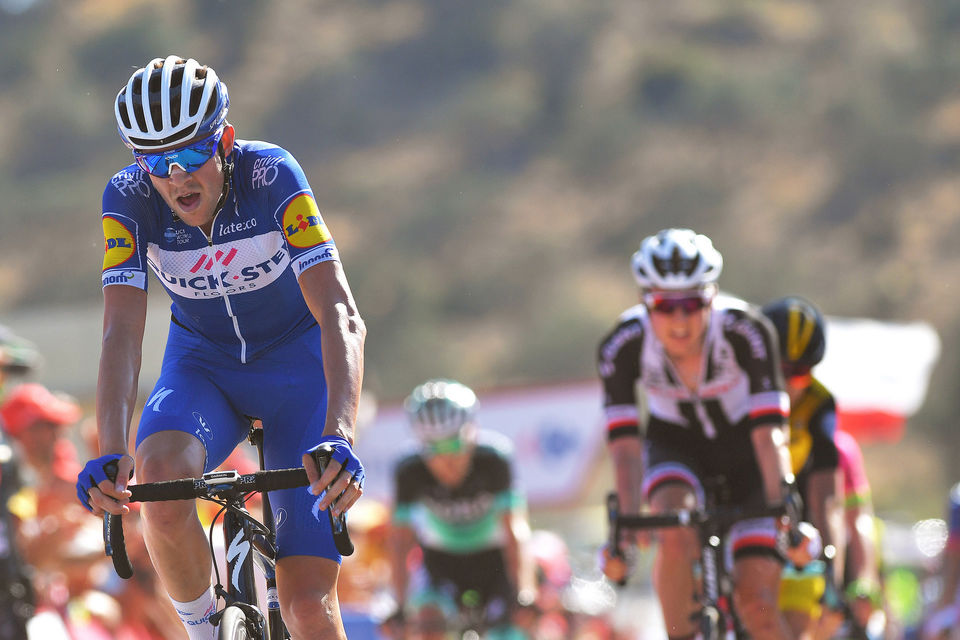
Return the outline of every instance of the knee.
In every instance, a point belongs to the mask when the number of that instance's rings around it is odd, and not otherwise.
[[[736,593],[736,606],[738,614],[750,633],[756,637],[766,637],[775,634],[780,625],[780,613],[778,605],[778,594],[767,590]]]
[[[138,452],[136,467],[138,481],[144,483],[198,476],[197,468],[186,459],[173,455],[166,455],[147,452]],[[192,499],[181,501],[155,502],[144,503],[143,510],[145,525],[154,531],[163,534],[167,532],[173,533],[186,523],[191,522],[197,517],[195,503]]]
[[[339,605],[335,598],[325,594],[314,592],[294,593],[288,598],[281,600],[281,609],[283,618],[292,636],[300,638],[315,638],[323,640],[336,640],[344,637],[341,632]]]
[[[673,561],[689,560],[695,557],[698,552],[697,544],[697,540],[692,530],[685,528],[673,528],[662,530],[658,535],[658,549],[663,558]]]

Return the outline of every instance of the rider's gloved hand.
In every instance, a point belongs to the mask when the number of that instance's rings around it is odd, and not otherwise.
[[[118,454],[108,454],[92,460],[88,461],[79,474],[76,485],[78,498],[82,505],[91,513],[95,513],[95,509],[90,503],[90,496],[89,491],[95,487],[101,490],[107,488],[99,486],[104,482],[110,483],[115,491],[122,493],[126,490],[126,484],[133,476],[133,469],[131,463],[128,477],[124,479],[118,478],[119,467],[122,459],[129,456]]]
[[[796,528],[798,536],[787,550],[786,554],[791,563],[797,568],[801,569],[809,563],[819,557],[823,548],[821,535],[818,529],[808,522],[800,522]]]
[[[608,545],[604,545],[600,550],[599,564],[601,570],[608,579],[618,585],[624,585],[633,568],[635,561],[635,553],[631,547],[618,552],[613,552]]]
[[[315,496],[327,491],[319,503],[319,510],[327,509],[336,499],[335,513],[343,513],[361,496],[365,476],[363,466],[346,438],[336,435],[322,437],[318,444],[305,452],[303,458],[310,482],[310,490]],[[331,464],[320,477],[317,473],[310,454],[325,445],[331,449]],[[334,472],[330,471],[333,461],[338,464]],[[344,499],[337,500],[342,494]]]

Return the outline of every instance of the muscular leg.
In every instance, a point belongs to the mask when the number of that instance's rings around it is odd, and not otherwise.
[[[699,555],[699,544],[695,532],[689,528],[662,529],[658,534],[659,543],[653,569],[653,583],[658,594],[668,635],[672,637],[684,637],[693,635],[696,631],[696,625],[691,619],[697,608],[694,598],[696,588],[693,577],[693,564]],[[693,488],[679,484],[658,486],[651,495],[650,504],[653,512],[659,512],[696,507],[696,500]]]
[[[340,613],[336,587],[340,567],[334,560],[303,555],[283,557],[277,563],[277,585],[283,619],[294,640],[346,640]]]
[[[142,508],[145,541],[153,564],[167,593],[176,601],[189,602],[196,599],[210,586],[212,565],[208,544],[197,514],[195,500],[145,503]],[[136,474],[139,482],[152,482],[200,476],[203,471],[206,450],[193,435],[177,431],[160,431],[149,436],[138,446],[136,454]]]
[[[734,568],[735,589],[734,600],[737,611],[744,626],[754,640],[788,640],[792,637],[778,608],[780,574],[782,569],[780,563],[772,557],[761,555],[749,555],[736,560]]]

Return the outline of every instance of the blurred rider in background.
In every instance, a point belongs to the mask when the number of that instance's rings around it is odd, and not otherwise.
[[[823,558],[811,558],[806,566],[791,564],[785,570],[781,584],[780,606],[797,639],[812,638],[822,611],[822,602],[835,612],[841,609],[839,589],[844,560],[843,480],[835,438],[837,416],[835,398],[810,372],[823,359],[826,346],[824,318],[818,308],[803,298],[792,296],[776,300],[763,307],[763,313],[770,319],[777,331],[783,375],[791,402],[789,447],[793,471],[804,505],[804,520],[813,524],[820,533],[823,548],[828,552]]]
[[[519,606],[532,604],[535,597],[535,569],[525,545],[530,533],[525,501],[515,485],[510,444],[504,436],[479,430],[475,419],[479,403],[473,390],[454,380],[432,379],[416,387],[404,403],[412,429],[420,444],[420,450],[401,459],[395,471],[395,499],[391,539],[392,575],[398,610],[385,627],[397,637],[406,637],[404,630],[428,638],[442,638],[467,614],[479,612],[490,639],[519,637],[511,619]],[[423,555],[419,565],[411,569],[412,553],[416,548]]]
[[[640,303],[624,312],[598,348],[598,369],[603,386],[608,445],[622,514],[638,513],[645,504],[655,513],[704,505],[704,481],[720,477],[727,495],[719,497],[721,505],[758,506],[781,504],[790,492],[791,473],[786,431],[789,400],[784,390],[774,329],[758,309],[739,299],[718,294],[718,280],[724,261],[709,238],[690,229],[669,228],[643,239],[630,264],[639,289]],[[783,640],[790,636],[777,604],[784,547],[775,517],[736,522],[728,533],[733,558],[734,600],[741,622],[755,640]],[[691,528],[661,529],[653,576],[670,640],[691,640],[696,635],[694,562],[701,550],[697,536]],[[606,551],[603,572],[614,581],[626,577],[623,562]],[[643,390],[646,412],[645,430],[641,431],[638,386]]]

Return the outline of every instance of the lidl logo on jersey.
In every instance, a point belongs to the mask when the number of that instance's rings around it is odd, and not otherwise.
[[[290,245],[297,248],[310,248],[329,241],[331,237],[321,217],[314,199],[310,194],[301,194],[293,199],[289,204],[284,213],[282,222],[285,236]]]
[[[103,263],[103,270],[111,269],[125,262],[132,257],[136,249],[133,235],[124,225],[114,218],[105,215],[102,220],[103,228],[105,253]]]

